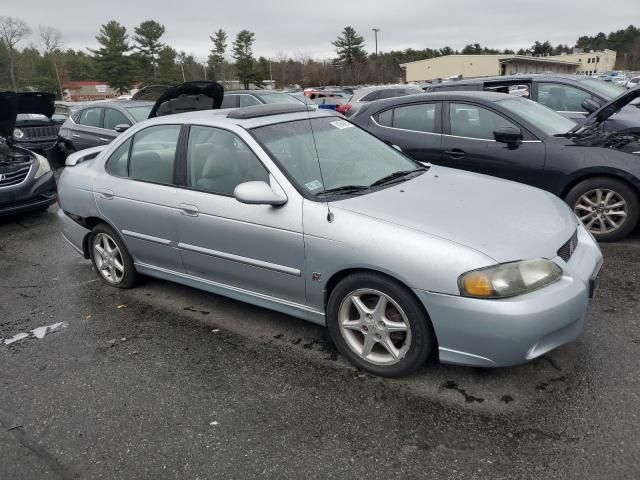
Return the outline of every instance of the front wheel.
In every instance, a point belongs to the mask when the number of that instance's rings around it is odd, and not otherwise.
[[[570,190],[565,200],[585,226],[594,236],[599,241],[606,242],[619,240],[626,236],[636,227],[640,214],[640,206],[636,192],[624,182],[613,178],[603,177],[597,177],[588,179],[579,183]]]
[[[101,280],[108,285],[120,288],[130,288],[135,285],[137,274],[131,257],[122,241],[112,228],[105,224],[98,224],[92,230],[90,240],[91,252],[91,260]]]
[[[406,375],[414,371],[422,365],[433,350],[434,337],[429,319],[423,307],[407,288],[395,281],[383,275],[363,272],[349,275],[338,284],[331,293],[327,306],[327,322],[330,333],[338,350],[360,369],[377,375],[389,377]]]

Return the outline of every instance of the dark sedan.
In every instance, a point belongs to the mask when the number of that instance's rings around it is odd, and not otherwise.
[[[433,84],[427,87],[426,91],[430,93],[449,91],[491,91],[501,93],[508,93],[519,96],[523,95],[548,107],[569,118],[582,122],[589,114],[625,92],[625,88],[611,82],[607,82],[584,75],[564,75],[534,74],[488,77],[446,82],[439,84]],[[626,108],[613,118],[609,119],[604,127],[608,130],[613,131],[640,127],[640,110],[634,105]]]
[[[71,115],[60,128],[58,142],[59,149],[66,155],[75,151],[97,146],[108,144],[121,133],[134,124],[146,120],[155,102],[145,101],[117,101],[97,102],[88,104]]]
[[[582,126],[544,106],[526,99],[505,94],[486,92],[448,92],[406,96],[373,102],[364,107],[350,120],[390,144],[397,146],[414,159],[495,176],[528,184],[544,189],[564,199],[599,241],[611,241],[624,237],[636,226],[639,217],[640,169],[640,146],[638,134],[604,132],[603,123],[640,94],[639,89],[618,98],[590,116]],[[492,205],[483,205],[482,198],[478,198],[478,216],[485,209],[491,209]]]
[[[221,109],[243,107],[266,104],[290,104],[299,105],[304,102],[285,92],[269,90],[233,90],[224,92],[224,98],[222,101]]]

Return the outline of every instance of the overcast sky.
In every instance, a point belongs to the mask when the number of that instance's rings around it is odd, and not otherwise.
[[[475,42],[491,47],[516,49],[530,46],[536,39],[572,45],[580,35],[617,30],[634,23],[640,24],[640,0],[439,0],[327,0],[306,2],[302,0],[190,0],[186,1],[146,0],[58,0],[3,0],[0,15],[19,17],[28,23],[35,32],[28,41],[36,42],[38,25],[50,25],[62,30],[67,47],[86,49],[96,47],[95,37],[102,23],[114,19],[125,25],[130,32],[142,21],[152,19],[165,25],[166,33],[163,40],[172,47],[195,55],[197,60],[204,61],[210,46],[209,35],[220,27],[227,32],[231,41],[239,30],[246,28],[255,33],[254,54],[269,57],[303,54],[317,59],[333,57],[334,52],[330,42],[336,38],[344,26],[351,25],[365,38],[367,51],[374,51],[373,26],[380,29],[378,40],[379,50],[451,46],[456,49]]]

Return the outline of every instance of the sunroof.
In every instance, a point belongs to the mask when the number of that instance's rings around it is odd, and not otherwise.
[[[314,111],[314,108],[301,103],[300,105],[285,104],[277,105],[279,104],[259,105],[235,109],[229,113],[228,112],[227,118],[238,119],[247,119],[280,114]]]

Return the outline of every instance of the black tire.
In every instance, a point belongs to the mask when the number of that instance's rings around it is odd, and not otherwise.
[[[338,283],[331,293],[327,305],[327,325],[333,341],[339,351],[360,369],[379,376],[392,377],[408,375],[424,364],[426,360],[432,352],[436,343],[431,323],[423,306],[407,288],[400,283],[384,275],[371,272],[360,272],[351,274]],[[380,292],[391,298],[403,311],[410,327],[411,340],[404,356],[392,364],[383,365],[369,361],[357,354],[347,341],[341,330],[339,317],[343,301],[347,301],[350,295],[362,289],[368,289]],[[359,335],[363,333],[356,330],[355,334]]]
[[[640,217],[640,205],[637,194],[629,185],[622,181],[609,177],[594,177],[583,181],[574,186],[568,193],[565,198],[566,202],[579,217],[583,216],[587,213],[584,209],[578,208],[581,198],[585,195],[598,189],[603,190],[612,191],[626,202],[627,214],[617,228],[610,231],[600,232],[601,221],[599,217],[589,229],[597,240],[603,242],[610,242],[619,240],[623,238],[633,231],[637,224]],[[596,210],[593,215],[605,215],[605,211]],[[612,225],[602,220],[608,228],[612,228]],[[585,227],[588,223],[586,219]]]
[[[100,223],[93,228],[89,239],[89,251],[91,260],[98,276],[104,283],[110,286],[125,289],[132,288],[137,283],[137,273],[133,264],[133,261],[124,243],[116,232],[108,224]],[[102,272],[101,266],[98,263],[102,260],[96,259],[95,245],[96,239],[104,238],[105,234],[118,248],[121,260],[121,266],[123,266],[124,271],[121,278],[114,278],[114,281],[110,281]]]

